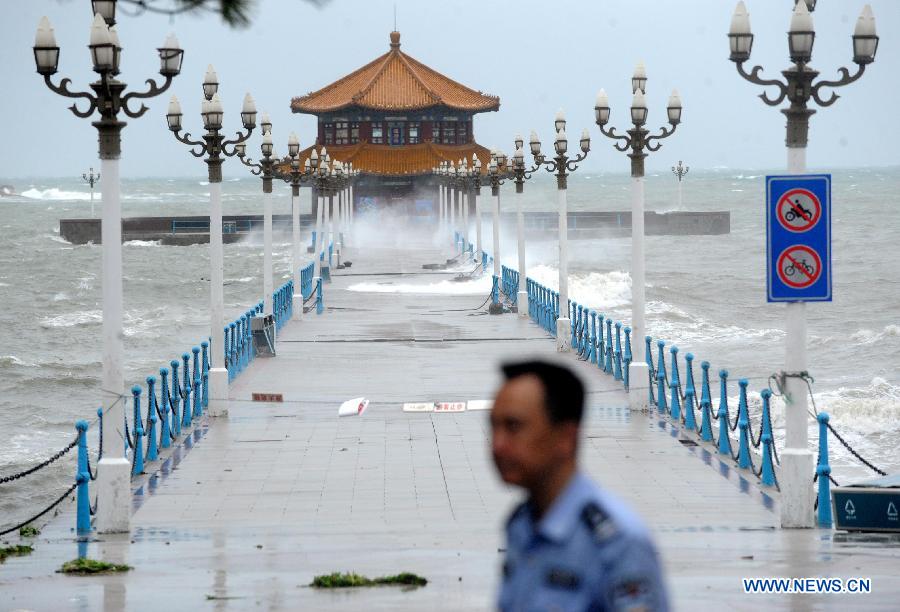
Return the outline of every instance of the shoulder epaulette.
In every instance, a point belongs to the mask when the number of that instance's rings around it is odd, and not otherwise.
[[[611,517],[595,502],[591,501],[586,504],[582,510],[581,517],[585,524],[591,532],[598,543],[605,542],[615,535],[619,531]]]

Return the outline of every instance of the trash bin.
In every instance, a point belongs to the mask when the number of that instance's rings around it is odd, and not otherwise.
[[[251,330],[255,348],[256,356],[267,357],[271,357],[276,355],[276,332],[274,315],[270,314],[262,316],[254,316],[251,320]]]

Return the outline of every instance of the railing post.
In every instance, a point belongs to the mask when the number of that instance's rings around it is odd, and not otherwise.
[[[590,344],[590,363],[595,364],[597,363],[597,313],[593,309],[590,313],[591,321],[591,328],[589,344]]]
[[[208,355],[209,341],[201,341],[202,355],[202,369],[203,381],[202,386],[202,404],[203,408],[208,408],[209,393],[208,382],[209,364]]]
[[[691,386],[685,390],[685,429],[689,431],[693,431],[696,429],[696,425],[693,406],[694,400],[694,395],[695,391]]]
[[[526,278],[526,290],[528,310],[529,317],[534,320],[533,302],[532,287],[532,283],[531,279]]]
[[[201,380],[198,375],[194,380],[193,385],[193,407],[194,409],[193,416],[198,419],[202,414],[201,387]]]
[[[542,326],[546,331],[550,332],[551,329],[550,324],[550,297],[549,290],[545,287],[541,286],[540,290],[541,294],[541,310]]]
[[[605,371],[605,353],[604,330],[604,324],[605,318],[603,314],[598,314],[598,332],[596,340],[596,364],[601,371]]]
[[[645,358],[648,368],[648,408],[656,404],[657,402],[654,396],[654,388],[657,384],[655,368],[653,359],[652,346],[652,336],[646,335],[644,339],[645,343]]]
[[[159,371],[161,381],[160,398],[162,403],[161,418],[160,444],[163,449],[168,448],[172,445],[170,440],[172,435],[170,427],[169,416],[169,392],[167,379],[168,377],[168,370],[163,367]]]
[[[230,382],[231,378],[231,369],[232,371],[231,357],[229,349],[229,326],[225,325],[223,328],[223,332],[222,337],[223,343],[224,365],[228,373]]]
[[[141,388],[137,385],[132,386],[134,421],[132,434],[133,442],[133,467],[132,474],[137,475],[143,473],[143,452],[141,439],[143,436],[142,420],[140,412],[140,400]]]
[[[685,428],[691,432],[696,429],[696,423],[694,411],[694,399],[696,394],[696,390],[693,377],[693,361],[694,357],[692,353],[685,354],[686,366],[686,376],[687,378],[685,392],[685,403],[684,407],[685,415]]]
[[[182,389],[182,428],[186,428],[190,427],[192,422],[191,397],[191,391],[190,368],[189,364],[190,356],[186,352],[182,354],[183,365],[182,376],[183,374]]]
[[[202,406],[200,400],[202,394],[202,390],[200,384],[200,379],[201,367],[199,361],[200,348],[195,346],[196,347],[192,347],[193,359],[193,368],[192,372],[194,384],[193,395],[194,393],[194,405],[193,417],[199,417],[202,413]]]
[[[620,381],[623,380],[622,367],[622,357],[621,334],[622,323],[617,321],[615,324],[616,333],[615,338],[615,365],[614,380]]]
[[[607,329],[606,332],[606,356],[604,368],[604,371],[609,374],[614,374],[613,361],[614,352],[613,347],[612,319],[607,317],[606,322]]]
[[[832,528],[832,515],[830,489],[830,478],[831,470],[828,455],[828,429],[829,415],[823,411],[817,414],[817,420],[819,424],[819,443],[818,464],[816,470],[818,477],[818,501],[817,516],[819,527]]]
[[[78,535],[86,534],[91,532],[89,484],[90,480],[90,474],[88,464],[88,452],[86,435],[89,425],[85,420],[78,420],[75,425],[78,437],[78,452],[76,478],[77,488],[77,494],[76,498],[77,506],[76,529]]]
[[[181,422],[180,409],[181,395],[179,387],[179,377],[178,373],[179,367],[179,362],[174,359],[170,361],[171,375],[171,385],[170,404],[172,408],[173,416],[173,429],[176,437],[181,434]]]
[[[579,353],[581,352],[581,331],[583,307],[576,302],[572,302],[572,321],[574,321],[574,325],[572,327],[571,345],[574,352]]]
[[[749,418],[749,411],[747,401],[747,391],[748,381],[745,379],[739,379],[739,385],[740,391],[738,408],[739,446],[738,464],[740,468],[750,468],[751,462],[749,440],[749,429],[750,425]]]
[[[630,338],[632,330],[629,326],[624,327],[625,339],[625,350],[623,372],[625,390],[628,391],[630,387],[630,378],[629,367],[632,361],[633,357]]]
[[[761,441],[763,448],[761,474],[761,481],[764,486],[774,486],[776,483],[773,458],[774,443],[773,434],[771,429],[770,400],[772,393],[770,389],[763,389],[761,392],[762,404],[762,428]]]
[[[680,390],[680,380],[677,362],[677,358],[679,350],[677,346],[670,347],[671,363],[671,372],[672,372],[670,384],[670,410],[671,418],[677,421],[681,421]]]
[[[718,453],[732,455],[731,443],[729,433],[730,427],[728,420],[727,391],[727,382],[728,374],[727,370],[722,369],[719,373],[720,381],[720,400],[718,414],[719,424]]]
[[[701,409],[701,439],[705,441],[712,441],[713,439],[711,431],[712,426],[711,423],[711,405],[709,400],[705,399],[701,399],[700,405]]]
[[[156,379],[152,375],[145,378],[148,387],[147,408],[147,421],[148,425],[146,461],[156,461],[158,458],[158,447],[156,429],[156,425],[158,421],[157,413],[158,407],[156,398],[155,387]]]
[[[703,361],[701,364],[702,373],[701,390],[701,403],[705,400],[712,406],[712,401],[710,387],[709,370],[711,366],[708,361]]]
[[[686,368],[686,376],[685,399],[684,411],[685,411],[685,428],[692,431],[696,429],[696,422],[694,412],[694,399],[696,395],[696,388],[694,383],[693,370],[693,361],[694,357],[692,353],[685,354]],[[688,393],[690,393],[691,401],[688,401]]]
[[[321,315],[324,311],[323,289],[322,284],[322,278],[317,279],[316,294],[316,309],[317,315]]]
[[[236,322],[232,322],[225,327],[224,339],[225,343],[226,366],[228,374],[228,381],[231,382],[235,378],[238,367],[235,357],[235,345],[236,343],[235,334],[237,327]]]
[[[662,340],[657,340],[658,354],[658,362],[656,371],[657,377],[657,406],[659,414],[668,412],[665,385],[666,374],[665,355],[664,348],[666,343]]]

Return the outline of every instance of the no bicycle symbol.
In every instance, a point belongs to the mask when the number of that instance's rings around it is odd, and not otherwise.
[[[788,191],[781,196],[776,207],[778,221],[780,225],[789,231],[797,233],[808,231],[817,224],[822,214],[822,206],[820,201],[811,191],[801,188],[796,188]]]
[[[812,286],[819,278],[822,271],[822,265],[821,258],[815,250],[805,245],[794,245],[784,250],[777,259],[777,272],[781,281],[790,287],[801,289]]]
[[[766,289],[768,302],[811,302],[832,300],[831,249],[831,215],[832,207],[830,175],[783,175],[766,177]]]

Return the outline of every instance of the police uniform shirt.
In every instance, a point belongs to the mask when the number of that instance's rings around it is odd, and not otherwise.
[[[585,475],[579,472],[571,480],[537,524],[527,501],[514,510],[507,524],[507,548],[499,606],[502,611],[664,611],[669,609],[658,556],[646,528],[637,516],[620,501],[601,489]]]

